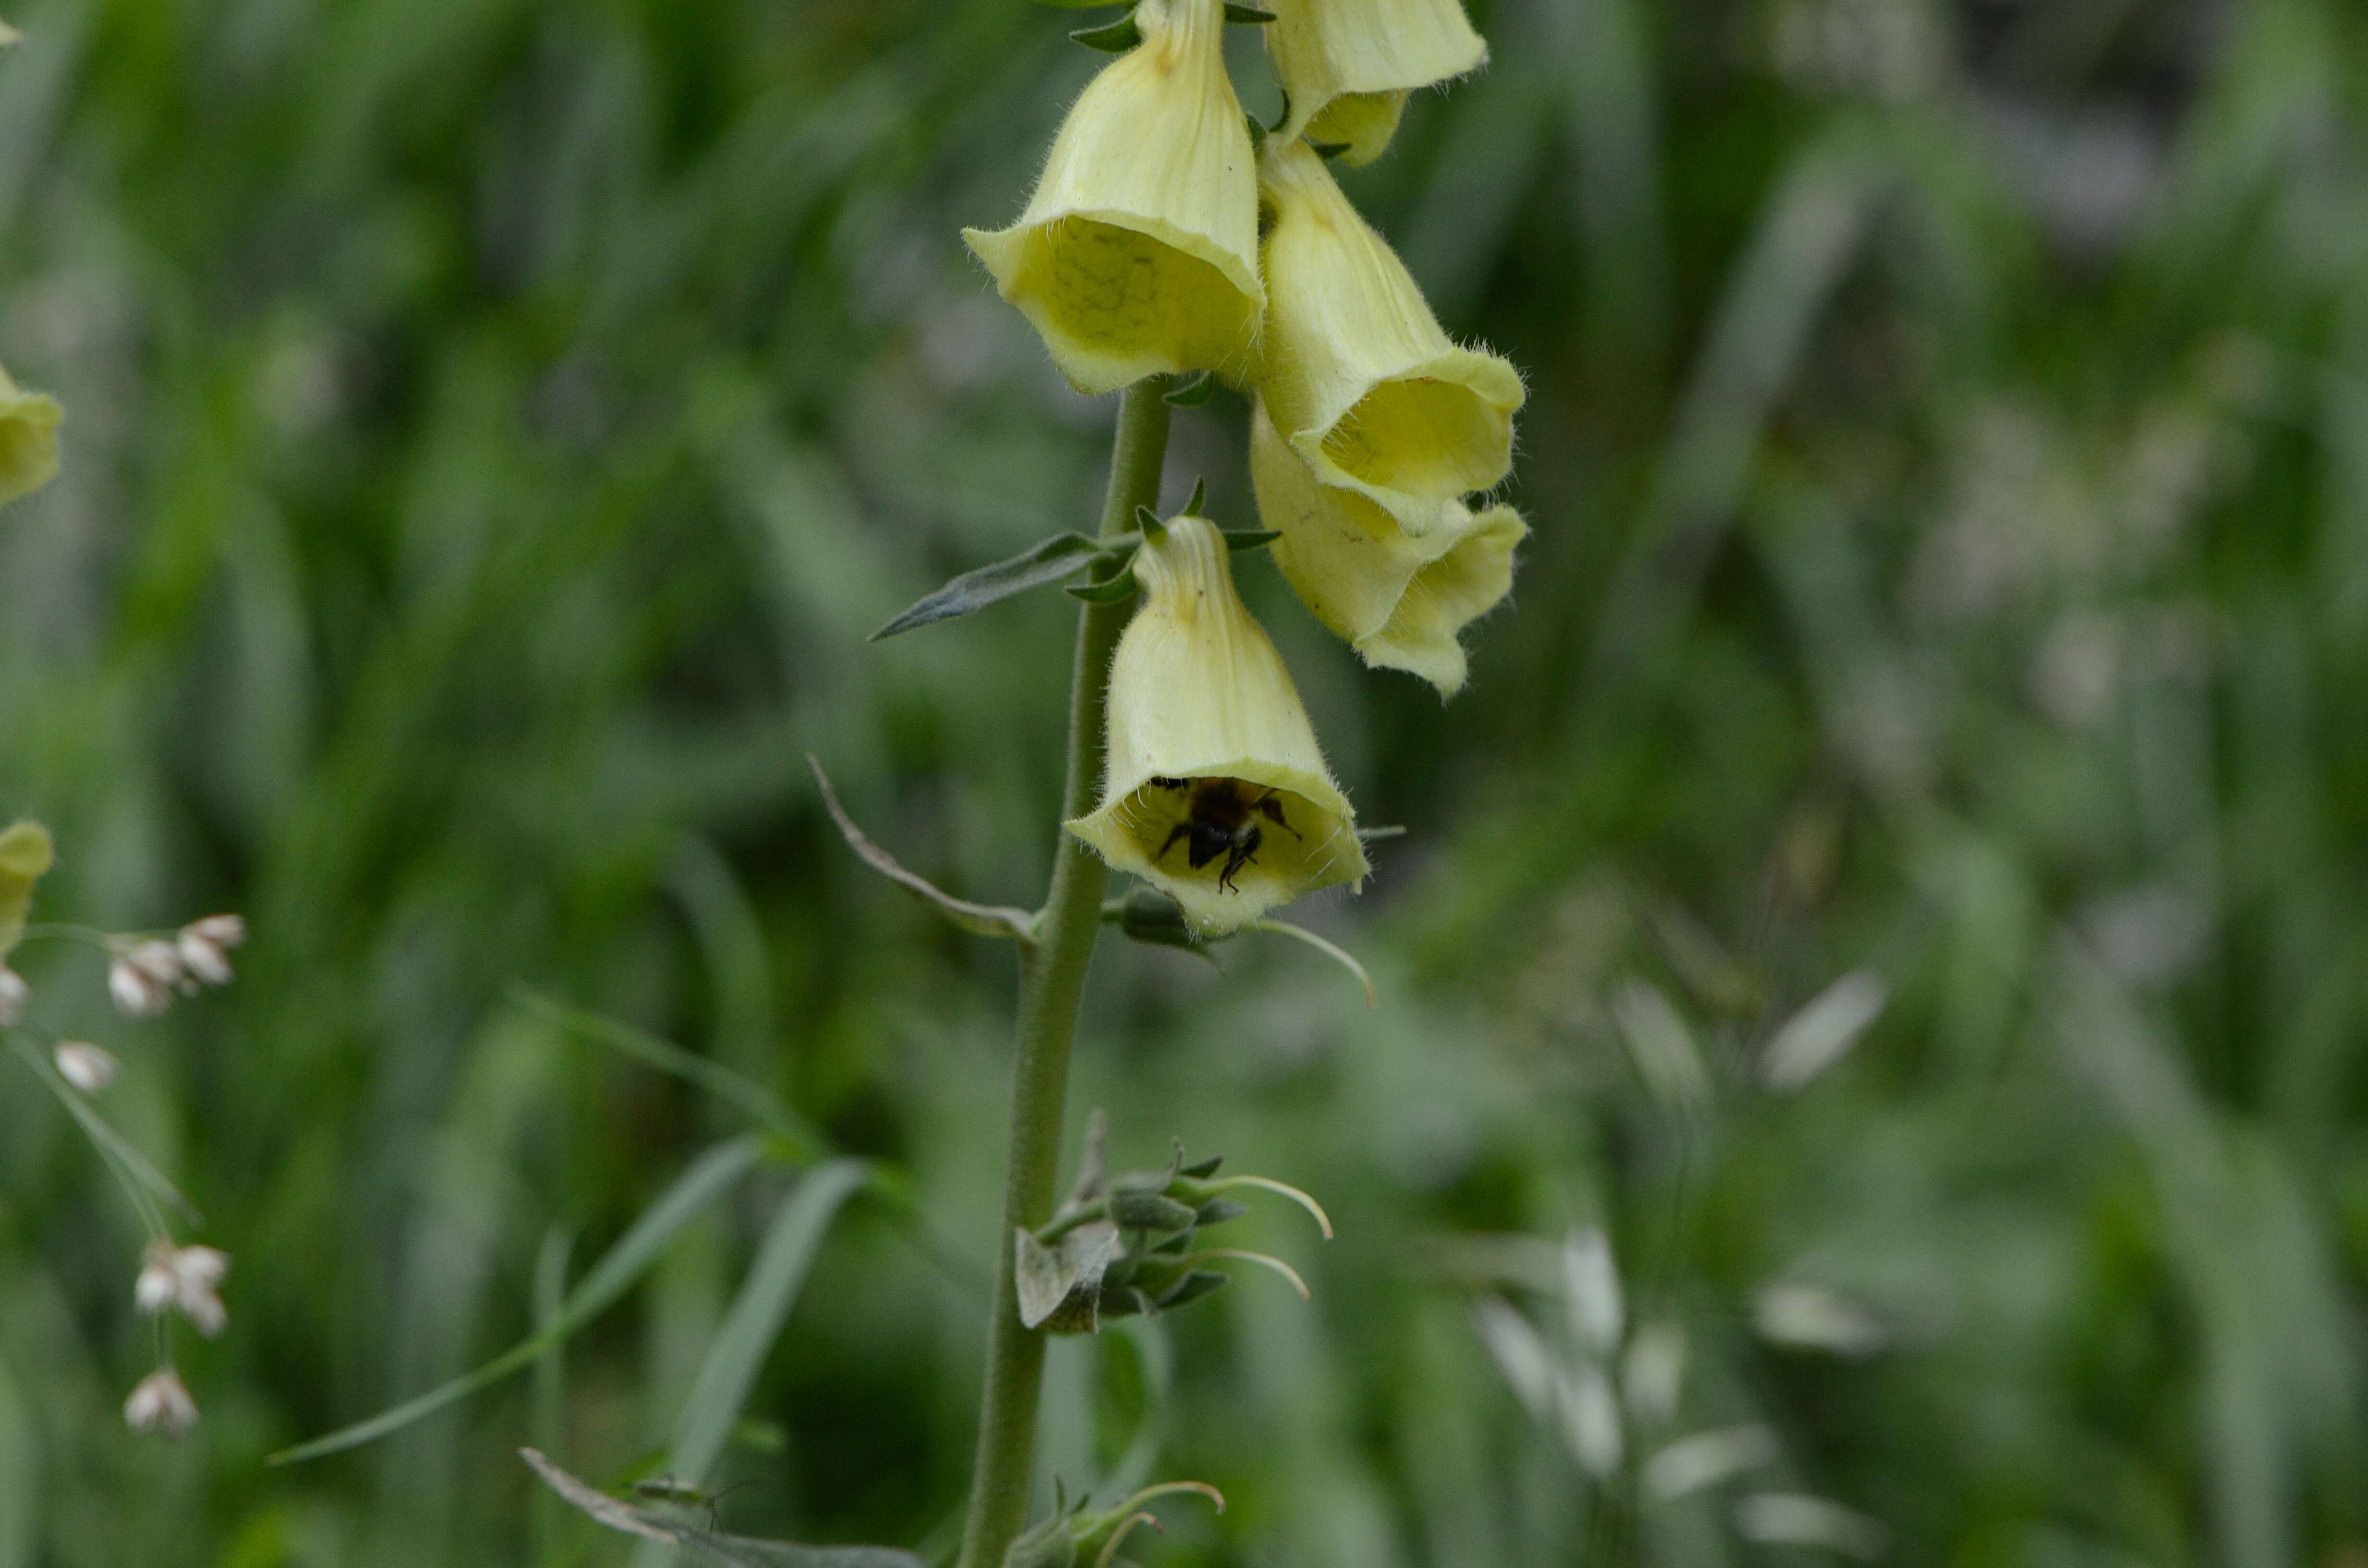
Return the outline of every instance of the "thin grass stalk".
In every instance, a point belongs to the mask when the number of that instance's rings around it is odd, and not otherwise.
[[[1024,1526],[1031,1482],[1045,1337],[1019,1323],[1012,1236],[1048,1221],[1054,1204],[1070,1056],[1083,983],[1097,937],[1107,874],[1099,857],[1065,832],[1060,832],[1036,942],[1023,950],[1005,1204],[973,1486],[958,1568],[996,1568],[1010,1541]],[[1132,607],[1087,605],[1080,614],[1073,666],[1063,818],[1086,815],[1095,805],[1104,747],[1107,671]],[[1111,537],[1129,530],[1137,506],[1156,506],[1168,433],[1167,379],[1154,376],[1125,390],[1114,435],[1112,464],[1100,532]]]

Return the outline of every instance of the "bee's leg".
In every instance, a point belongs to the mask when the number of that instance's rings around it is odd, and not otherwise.
[[[1278,825],[1293,833],[1294,836],[1302,836],[1285,819],[1281,805],[1274,791],[1270,790],[1258,801],[1257,807],[1260,813]]]
[[[1262,831],[1252,825],[1242,838],[1234,845],[1228,856],[1227,862],[1220,877],[1220,889],[1228,892],[1239,892],[1232,881],[1241,868],[1253,862],[1255,854],[1262,841]]]
[[[1168,850],[1173,847],[1178,838],[1186,836],[1190,831],[1190,823],[1178,823],[1174,826],[1154,858],[1155,862],[1162,858]]]

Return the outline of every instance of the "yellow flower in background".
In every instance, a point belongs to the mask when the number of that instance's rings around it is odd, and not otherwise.
[[[1276,74],[1291,102],[1281,137],[1345,145],[1345,161],[1361,166],[1376,158],[1388,147],[1410,91],[1465,74],[1486,62],[1486,45],[1467,21],[1458,0],[1273,0],[1276,20],[1267,27],[1268,46]]]
[[[40,488],[54,477],[58,465],[57,431],[63,414],[52,397],[19,391],[4,369],[0,369],[0,506]]]
[[[1115,868],[1141,877],[1175,898],[1194,931],[1208,937],[1237,929],[1300,894],[1342,882],[1360,884],[1369,869],[1351,808],[1329,773],[1301,701],[1278,652],[1241,602],[1231,579],[1227,543],[1210,521],[1185,514],[1143,543],[1133,566],[1145,599],[1121,639],[1110,673],[1105,788],[1099,810],[1066,825]]]
[[[1526,397],[1518,371],[1496,355],[1457,347],[1443,333],[1406,268],[1344,197],[1319,156],[1303,142],[1285,145],[1269,139],[1262,173],[1271,213],[1264,254],[1269,305],[1259,390],[1278,430],[1326,483],[1355,490],[1379,504],[1410,533],[1426,534],[1441,520],[1441,502],[1496,485],[1510,470],[1513,415]]]
[[[32,821],[18,821],[0,833],[0,958],[5,958],[21,939],[36,884],[52,867],[54,857],[51,836],[44,825]]]
[[[1239,378],[1252,366],[1264,302],[1258,266],[1256,162],[1246,119],[1224,69],[1223,0],[1143,0],[1133,15],[1143,42],[1100,72],[1071,108],[1025,212],[1014,226],[993,233],[965,229],[963,237],[994,276],[1002,297],[1029,317],[1064,376],[1082,392],[1110,392],[1154,373],[1210,369]]]
[[[1459,635],[1464,627],[1502,602],[1511,591],[1515,551],[1530,530],[1513,507],[1496,505],[1475,515],[1459,500],[1444,501],[1439,524],[1423,535],[1409,534],[1391,515],[1355,491],[1324,485],[1277,432],[1262,403],[1254,404],[1250,454],[1252,476],[1263,522],[1282,536],[1272,546],[1277,563],[1299,597],[1326,627],[1346,640],[1369,665],[1410,672],[1432,683],[1446,699],[1465,683],[1469,665]]]

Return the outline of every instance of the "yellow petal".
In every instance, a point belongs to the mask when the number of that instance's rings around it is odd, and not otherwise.
[[[1385,151],[1409,92],[1467,74],[1486,62],[1486,45],[1469,24],[1457,0],[1273,0],[1277,19],[1265,29],[1276,76],[1290,97],[1290,115],[1280,135],[1347,144],[1346,160],[1361,166]]]
[[[1066,825],[1115,868],[1139,876],[1176,898],[1191,927],[1205,936],[1231,932],[1304,892],[1343,882],[1360,884],[1369,869],[1349,802],[1332,778],[1281,655],[1237,597],[1224,538],[1208,520],[1184,515],[1140,547],[1133,568],[1145,597],[1117,648],[1110,675],[1105,787],[1099,810]]]
[[[993,275],[1002,296],[1029,317],[1063,374],[1082,392],[1111,392],[1150,374],[1210,369],[1238,379],[1253,365],[1264,301],[1258,267],[1256,163],[1246,119],[1224,69],[1223,0],[1142,0],[1133,15],[1144,41],[1101,71],[1070,108],[1026,210],[1012,227],[994,232],[964,230],[964,238]]]
[[[1444,698],[1462,688],[1468,671],[1459,634],[1465,626],[1500,603],[1509,594],[1515,549],[1529,530],[1516,511],[1501,505],[1475,516],[1459,500],[1441,502],[1439,524],[1422,535],[1410,534],[1388,513],[1358,492],[1324,485],[1277,432],[1261,403],[1254,406],[1250,465],[1263,522],[1282,535],[1272,547],[1277,563],[1300,597],[1326,626],[1345,639],[1369,665],[1408,671],[1431,682]]]
[[[1323,162],[1304,142],[1282,146],[1270,139],[1262,173],[1270,215],[1264,254],[1269,305],[1259,390],[1277,427],[1326,483],[1356,490],[1384,508],[1411,533],[1427,533],[1440,518],[1440,502],[1497,484],[1510,470],[1513,415],[1526,397],[1519,374],[1498,356],[1457,347],[1445,335],[1404,265],[1341,193]]]
[[[40,488],[56,474],[58,464],[57,430],[63,413],[51,396],[22,392],[0,369],[0,505]]]

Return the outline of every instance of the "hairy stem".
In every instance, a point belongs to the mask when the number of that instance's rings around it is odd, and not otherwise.
[[[1045,1337],[1019,1324],[1015,1275],[1014,1232],[1042,1225],[1053,1210],[1070,1054],[1082,986],[1099,928],[1107,870],[1093,852],[1064,831],[1058,833],[1049,892],[1032,949],[1023,949],[1005,1204],[973,1487],[958,1568],[996,1568],[1009,1542],[1024,1526],[1030,1486]],[[1064,816],[1072,819],[1092,810],[1103,759],[1106,673],[1131,606],[1085,607],[1081,613],[1073,664]],[[1125,391],[1114,438],[1112,464],[1100,532],[1107,537],[1128,531],[1136,506],[1156,506],[1168,432],[1166,378],[1153,377]]]

